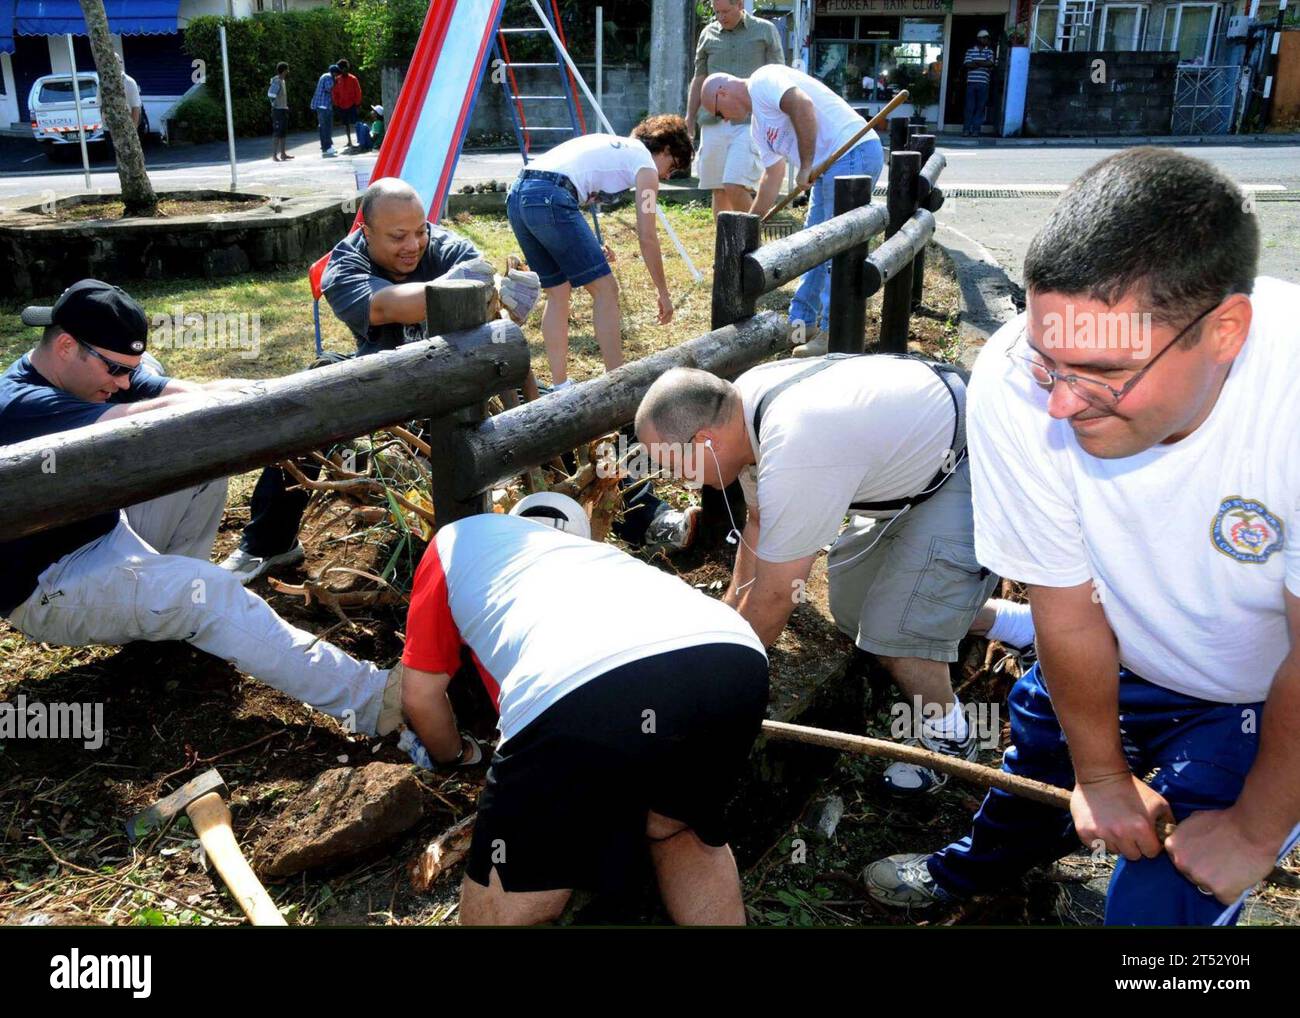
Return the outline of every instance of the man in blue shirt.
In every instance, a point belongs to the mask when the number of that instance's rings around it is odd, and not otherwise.
[[[333,85],[342,73],[338,64],[331,64],[327,72],[319,78],[310,106],[317,114],[322,158],[336,156],[332,138],[333,118]]]
[[[245,590],[232,575],[208,561],[227,498],[225,478],[0,544],[0,614],[32,640],[56,646],[119,645],[134,641],[184,640],[298,700],[355,723],[355,731],[377,733],[389,674],[283,622],[264,600]],[[119,288],[88,278],[67,289],[53,307],[26,308],[23,322],[45,328],[40,343],[0,375],[0,446],[24,443],[21,453],[57,464],[56,452],[36,440],[72,429],[91,427],[155,409],[215,401],[244,384],[238,379],[199,383],[165,377],[146,356],[148,326],[143,308]],[[390,732],[398,722],[390,709],[384,721]]]
[[[977,34],[976,45],[967,50],[963,64],[966,74],[967,84],[964,119],[963,136],[979,136],[985,121],[992,69],[996,66],[995,53],[989,45],[990,33],[982,28]]]

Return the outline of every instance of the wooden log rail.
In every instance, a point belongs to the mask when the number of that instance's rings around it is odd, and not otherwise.
[[[469,504],[493,487],[632,421],[642,397],[656,378],[674,366],[697,367],[728,378],[789,349],[789,328],[783,314],[764,312],[739,323],[715,330],[677,346],[626,364],[603,375],[463,428],[452,458],[457,465],[451,479],[453,504],[444,505],[435,500],[435,512],[442,522],[465,515]]]
[[[521,330],[511,322],[496,320],[374,355],[270,380],[251,382],[237,392],[191,406],[160,409],[0,448],[0,540],[10,540],[173,492],[217,477],[228,476],[413,418],[436,417],[485,401],[492,393],[521,384],[529,368],[529,350]],[[430,283],[430,290],[475,291],[463,297],[480,309],[486,308],[488,287],[481,282]]]

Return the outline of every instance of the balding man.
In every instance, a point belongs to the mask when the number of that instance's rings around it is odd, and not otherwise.
[[[350,329],[356,339],[358,356],[376,353],[426,338],[425,284],[436,279],[470,278],[493,282],[493,270],[470,241],[428,222],[423,201],[412,186],[398,178],[384,178],[370,184],[360,202],[362,226],[335,245],[322,279],[323,294],[337,317]],[[238,548],[220,564],[248,584],[276,566],[300,563],[306,554],[296,535],[311,492],[286,490],[290,482],[279,466],[265,469],[253,493],[250,518]],[[509,277],[502,282],[501,299],[517,316],[526,317],[535,298]],[[315,464],[303,464],[303,471],[314,478],[320,470]]]
[[[964,457],[965,382],[957,369],[908,357],[831,355],[806,363],[789,358],[750,369],[732,383],[699,369],[677,368],[664,373],[649,389],[636,414],[636,430],[654,465],[717,489],[740,479],[749,511],[725,599],[748,620],[765,646],[773,643],[784,628],[818,554],[829,544],[830,609],[838,627],[882,662],[909,700],[913,739],[935,751],[971,760],[978,745],[950,683],[949,666],[998,579],[975,561],[969,466]],[[895,763],[884,774],[892,792],[918,795],[941,787],[946,776],[915,764]],[[985,616],[986,627],[1003,606],[993,603]]]
[[[762,215],[775,203],[787,162],[797,168],[796,179],[800,187],[807,184],[813,171],[866,126],[862,116],[816,78],[783,65],[768,64],[743,80],[727,74],[711,74],[703,83],[700,100],[706,112],[736,123],[750,119],[750,131],[765,168],[749,212]],[[797,323],[808,342],[796,351],[796,356],[815,356],[827,352],[830,291],[830,264],[828,260],[805,274],[790,305],[790,322]],[[811,227],[832,217],[835,177],[865,174],[878,181],[883,164],[883,150],[875,131],[869,131],[815,182],[805,226]]]

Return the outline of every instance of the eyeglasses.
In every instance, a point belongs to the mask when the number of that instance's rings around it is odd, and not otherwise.
[[[1016,351],[1028,337],[1028,324],[1023,327],[1020,335],[1007,351],[1007,356],[1026,370],[1040,388],[1050,392],[1058,381],[1064,383],[1072,393],[1099,409],[1113,409],[1127,395],[1166,352],[1176,346],[1187,333],[1209,314],[1218,308],[1221,301],[1201,312],[1118,390],[1099,380],[1059,371],[1048,367],[1036,351],[1028,356]]]
[[[81,340],[77,339],[78,345],[98,359],[104,364],[111,377],[119,377],[131,374],[135,368],[109,359]]]

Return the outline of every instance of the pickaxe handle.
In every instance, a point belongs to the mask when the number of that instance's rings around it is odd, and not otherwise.
[[[286,921],[246,861],[231,829],[231,813],[225,801],[218,792],[210,792],[197,799],[187,807],[187,813],[209,860],[215,867],[238,904],[253,925],[266,926],[287,926]]]
[[[795,188],[765,214],[761,221],[766,222],[773,216],[781,211],[803,192],[810,190],[817,180],[827,172],[833,164],[864,137],[866,133],[881,125],[898,106],[908,101],[909,97],[907,90],[902,90],[895,96],[850,139],[842,145],[825,160],[813,169],[807,184]]]
[[[1050,806],[1069,811],[1072,792],[1063,788],[922,748],[885,740],[768,720],[762,722],[762,731],[767,737],[824,746],[875,757],[882,757],[921,765],[985,787],[993,787]],[[1174,830],[1175,824],[1163,822],[1156,831],[1162,842]]]

